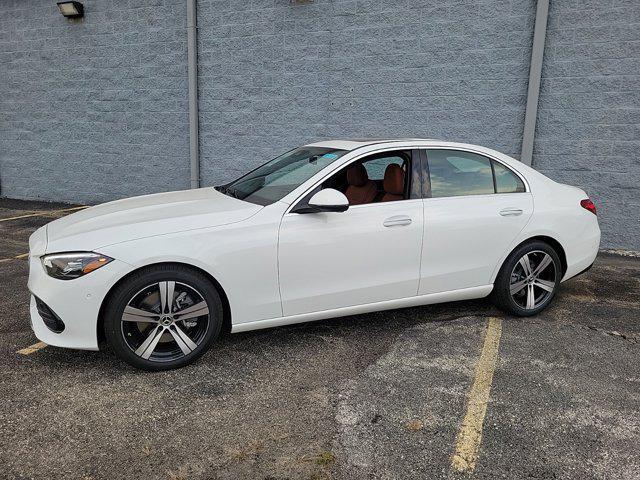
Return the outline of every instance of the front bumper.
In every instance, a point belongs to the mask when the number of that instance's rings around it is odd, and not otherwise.
[[[123,262],[116,260],[82,277],[71,280],[60,280],[50,277],[45,271],[38,254],[30,254],[28,288],[31,293],[30,312],[32,330],[38,339],[50,345],[68,348],[92,350],[98,350],[97,324],[99,312],[102,302],[114,284],[131,270],[131,266]],[[58,334],[48,327],[38,311],[34,296],[40,299],[64,322],[64,329]]]

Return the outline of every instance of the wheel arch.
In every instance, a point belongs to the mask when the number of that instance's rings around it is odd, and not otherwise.
[[[525,244],[534,241],[541,241],[546,243],[554,249],[560,259],[562,270],[562,277],[564,277],[568,267],[566,253],[564,248],[558,240],[548,235],[535,235],[522,241],[512,248],[503,260],[496,274],[500,271],[513,252]]]
[[[106,306],[116,288],[133,275],[142,270],[160,265],[165,266],[170,266],[175,265],[189,268],[202,274],[208,278],[213,284],[222,301],[223,311],[223,318],[222,333],[229,333],[231,330],[231,313],[230,304],[226,293],[221,285],[215,277],[205,270],[201,268],[191,264],[183,262],[156,262],[139,267],[129,272],[113,284],[105,296],[100,306],[96,330],[97,337],[99,345],[105,343],[104,324],[104,314]]]

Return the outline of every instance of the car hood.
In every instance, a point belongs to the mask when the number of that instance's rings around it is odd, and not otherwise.
[[[212,188],[198,189],[147,195],[110,202],[85,209],[49,223],[46,230],[47,244],[46,253],[77,250],[97,250],[101,247],[145,237],[160,235],[195,229],[212,227],[239,222],[255,214],[264,207],[227,196]]]

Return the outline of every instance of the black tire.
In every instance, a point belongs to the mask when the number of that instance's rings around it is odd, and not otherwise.
[[[503,264],[496,278],[490,298],[497,307],[510,314],[523,317],[533,316],[545,309],[551,302],[558,291],[563,273],[560,258],[554,248],[542,241],[530,241],[516,248],[507,258]],[[519,261],[527,254],[527,263],[531,260],[540,259],[539,264],[543,263],[544,254],[548,255],[552,262],[540,273],[546,278],[535,278],[531,275],[525,276],[525,265]],[[525,286],[512,295],[511,289],[517,290],[523,281]],[[533,304],[529,303],[530,294],[529,287],[533,293]],[[536,263],[531,263],[532,275],[536,270]],[[547,291],[553,284],[553,291]],[[552,269],[555,274],[552,279],[551,275]],[[536,304],[536,297],[540,299]]]
[[[158,371],[179,368],[189,364],[196,360],[206,352],[219,335],[223,324],[223,309],[219,294],[209,278],[200,272],[183,265],[167,264],[148,267],[134,273],[118,286],[110,295],[104,313],[104,328],[106,340],[119,358],[137,368],[150,371]],[[153,316],[151,321],[124,321],[125,307],[131,308],[138,307],[147,315]],[[182,306],[180,298],[193,308],[188,319],[180,319],[180,311],[175,309]],[[171,302],[162,301],[160,306],[160,300],[163,296],[159,289],[164,288],[164,297],[167,298],[168,289],[167,285],[171,285]],[[140,355],[137,351],[144,348],[142,343],[150,340],[153,335],[155,341],[149,342],[147,348]],[[126,318],[141,318],[145,315],[127,315]],[[156,284],[158,289],[157,293],[152,292]],[[151,306],[154,300],[156,307]]]

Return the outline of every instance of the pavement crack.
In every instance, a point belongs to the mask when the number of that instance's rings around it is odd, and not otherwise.
[[[640,335],[620,332],[616,330],[611,330],[605,329],[591,325],[587,325],[572,323],[557,323],[558,327],[566,329],[577,329],[594,331],[609,336],[621,338],[627,342],[634,344],[640,343]],[[555,322],[550,322],[543,320],[527,320],[527,325],[540,325],[545,326]]]
[[[611,336],[618,337],[628,342],[635,344],[639,343],[637,335],[631,335],[622,333],[615,330],[608,330],[596,327],[591,325],[589,326],[579,326],[580,328],[584,328]]]

